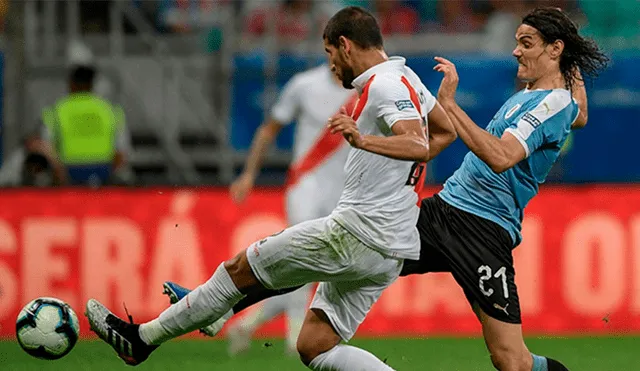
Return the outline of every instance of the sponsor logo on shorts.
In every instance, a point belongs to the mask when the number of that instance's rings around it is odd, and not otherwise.
[[[507,310],[509,303],[508,303],[503,307],[496,303],[494,303],[493,306],[494,308],[502,311],[508,316],[509,314]]]
[[[256,245],[254,245],[253,250],[254,253],[256,257],[259,257],[260,255],[258,248]]]
[[[396,107],[401,111],[407,108],[414,108],[414,106],[411,100],[399,100],[395,102]]]

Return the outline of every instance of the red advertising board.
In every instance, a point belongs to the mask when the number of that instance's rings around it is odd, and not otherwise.
[[[87,299],[95,298],[104,302],[118,314],[124,314],[123,301],[137,321],[146,321],[160,313],[168,305],[161,293],[162,281],[171,280],[193,287],[205,281],[222,261],[247,247],[250,243],[285,227],[282,192],[275,190],[258,190],[243,205],[237,206],[229,198],[225,189],[199,189],[16,190],[0,192],[0,336],[14,336],[14,320],[23,304],[38,296],[54,296],[69,302],[81,317]],[[531,333],[567,334],[578,333],[640,332],[640,186],[591,186],[587,187],[545,187],[527,209],[523,232],[524,242],[514,253],[525,330]],[[382,336],[448,334],[478,334],[479,327],[460,290],[447,273],[402,278],[385,292],[360,329],[358,334]],[[275,323],[264,328],[264,335],[282,334],[282,323]],[[88,334],[88,323],[81,318],[82,332]],[[437,190],[426,189],[425,196]]]

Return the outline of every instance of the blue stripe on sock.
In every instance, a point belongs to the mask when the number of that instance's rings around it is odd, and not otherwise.
[[[548,371],[548,367],[547,358],[533,354],[532,353],[533,360],[533,364],[532,371]]]

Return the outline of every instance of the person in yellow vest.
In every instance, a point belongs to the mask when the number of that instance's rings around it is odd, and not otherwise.
[[[113,173],[124,165],[128,144],[128,140],[124,128],[124,114],[121,108],[92,93],[95,71],[92,67],[76,66],[70,74],[70,94],[56,102],[55,106],[46,108],[43,113],[43,120],[46,132],[61,164],[67,169],[68,182],[75,185],[103,185],[108,183]]]

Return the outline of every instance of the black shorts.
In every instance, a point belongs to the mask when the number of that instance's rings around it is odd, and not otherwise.
[[[421,252],[419,261],[405,260],[401,276],[434,272],[451,272],[454,278],[464,291],[465,295],[472,306],[477,305],[488,315],[500,321],[517,324],[521,323],[520,305],[514,279],[515,275],[512,253],[513,242],[508,232],[496,223],[451,206],[436,195],[422,201],[417,227],[420,233],[421,245]]]

